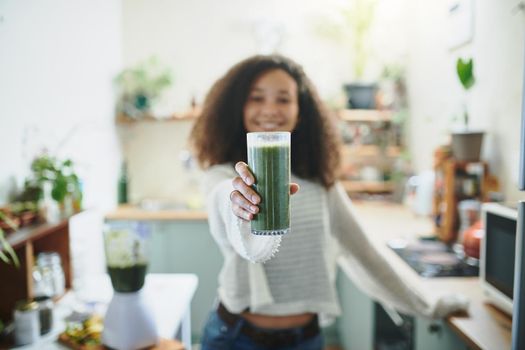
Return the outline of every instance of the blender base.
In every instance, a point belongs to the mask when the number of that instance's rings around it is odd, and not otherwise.
[[[140,349],[156,345],[160,341],[153,316],[150,310],[144,300],[142,290],[131,293],[121,293],[115,292],[108,307],[104,320],[104,328],[102,336],[102,343],[110,348],[122,350],[131,350]]]

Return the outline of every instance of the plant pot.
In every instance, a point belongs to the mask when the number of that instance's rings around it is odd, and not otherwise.
[[[460,161],[479,161],[484,132],[480,131],[457,131],[452,133],[452,154],[454,158]]]
[[[375,100],[376,93],[377,89],[377,85],[372,83],[351,83],[346,85],[345,83],[344,88],[348,98],[347,107],[353,109],[374,109],[376,105]]]

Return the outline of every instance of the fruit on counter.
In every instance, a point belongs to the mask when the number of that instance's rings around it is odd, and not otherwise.
[[[77,345],[81,346],[84,345],[90,350],[92,345],[93,347],[101,345],[101,337],[103,329],[103,318],[97,315],[93,315],[82,322],[69,322],[66,327],[66,329],[60,336],[60,340],[74,346]]]

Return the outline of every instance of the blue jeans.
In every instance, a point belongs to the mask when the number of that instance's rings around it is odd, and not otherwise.
[[[311,338],[304,340],[292,347],[269,348],[256,343],[246,335],[240,332],[241,328],[247,321],[241,318],[234,324],[230,326],[224,322],[214,309],[210,314],[204,329],[201,344],[201,350],[323,350],[323,338],[321,333]],[[272,330],[264,330],[271,334]],[[297,328],[298,333],[301,328]],[[255,325],[250,326],[257,328]]]

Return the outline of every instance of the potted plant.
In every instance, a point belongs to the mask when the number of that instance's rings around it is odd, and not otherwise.
[[[367,44],[369,40],[369,34],[374,19],[377,0],[354,0],[347,6],[341,7],[337,14],[339,18],[331,19],[325,18],[318,23],[317,28],[318,32],[323,36],[342,43],[346,44],[350,37],[351,43],[350,48],[353,59],[352,61],[354,82],[343,85],[348,97],[348,107],[356,109],[371,109],[375,108],[375,96],[377,88],[377,84],[364,81],[367,65],[370,59],[370,51]]]
[[[51,199],[44,197],[48,196],[58,204],[58,206],[63,215],[69,215],[74,212],[78,212],[81,208],[82,192],[80,180],[74,169],[74,164],[72,160],[68,159],[61,161],[54,157],[45,154],[34,159],[31,165],[31,169],[33,172],[32,177],[28,182],[30,186],[39,188],[40,195],[45,201]]]
[[[463,123],[462,127],[453,131],[452,134],[452,153],[454,158],[463,161],[478,161],[480,157],[482,143],[484,132],[482,131],[470,129],[469,122],[470,117],[465,100],[463,107],[462,117]],[[470,89],[474,86],[476,81],[474,73],[474,63],[472,58],[464,59],[459,57],[456,62],[456,74],[463,88],[466,100]]]
[[[114,81],[119,91],[119,100],[117,104],[117,113],[122,116],[133,119],[140,119],[151,116],[151,109],[154,103],[160,96],[163,91],[171,85],[173,79],[172,74],[170,69],[160,64],[159,60],[154,56],[132,67],[127,68],[117,75]]]
[[[371,26],[374,18],[376,2],[375,0],[356,0],[352,8],[343,12],[346,18],[346,22],[351,26],[353,34],[353,43],[352,47],[354,55],[354,74],[355,82],[343,85],[348,96],[348,107],[358,109],[371,109],[375,108],[375,96],[378,86],[374,83],[367,83],[363,81],[366,66],[369,59],[369,51],[366,44]]]

